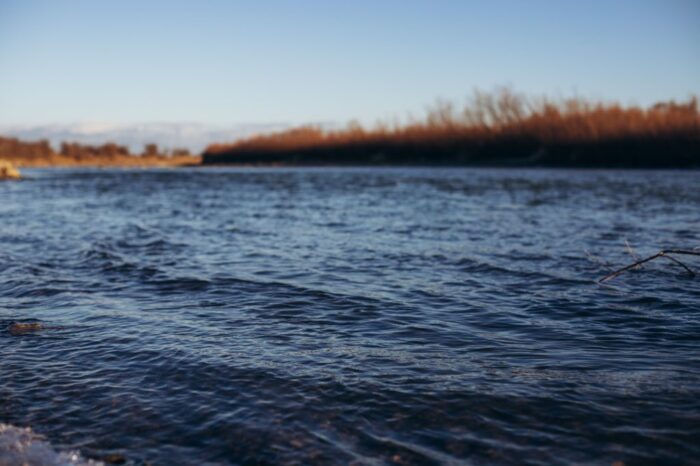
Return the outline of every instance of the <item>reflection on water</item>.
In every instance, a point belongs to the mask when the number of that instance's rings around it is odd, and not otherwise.
[[[664,463],[693,462],[700,454],[700,283],[672,264],[658,263],[614,279],[607,288],[594,283],[613,266],[629,262],[625,238],[643,255],[665,247],[700,247],[700,192],[697,173],[670,172],[402,169],[27,170],[26,182],[0,184],[0,422],[31,427],[51,441],[52,449],[98,459],[121,454],[132,464],[456,464],[466,461],[479,464]],[[32,332],[9,332],[9,326],[17,321],[38,323]]]

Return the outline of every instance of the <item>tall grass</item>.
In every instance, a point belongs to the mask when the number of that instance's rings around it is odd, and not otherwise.
[[[591,145],[615,142],[673,141],[700,142],[700,116],[697,97],[692,97],[686,102],[666,102],[643,108],[636,106],[625,107],[615,103],[591,102],[579,98],[554,100],[543,98],[531,99],[507,89],[501,89],[493,93],[475,92],[469,103],[462,108],[445,101],[437,102],[422,120],[394,125],[380,124],[372,128],[366,128],[355,122],[340,130],[326,130],[313,126],[305,126],[274,134],[260,135],[228,144],[212,144],[206,149],[205,156],[227,155],[227,161],[235,161],[236,154],[245,154],[249,157],[257,153],[266,155],[310,151],[326,151],[331,158],[331,150],[371,147],[375,150],[397,147],[408,148],[425,147],[450,148],[454,150],[469,149],[496,144],[527,145],[542,147],[568,145]]]

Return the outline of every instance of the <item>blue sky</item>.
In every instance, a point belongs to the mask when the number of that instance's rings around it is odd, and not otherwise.
[[[520,92],[558,96],[572,95],[645,104],[670,98],[683,99],[700,91],[700,1],[692,0],[500,0],[482,1],[452,0],[255,1],[215,0],[188,1],[0,0],[0,124],[38,124],[95,121],[118,123],[188,121],[208,124],[342,122],[355,118],[368,123],[393,116],[418,115],[438,97],[463,102],[475,87],[487,90],[507,84]]]

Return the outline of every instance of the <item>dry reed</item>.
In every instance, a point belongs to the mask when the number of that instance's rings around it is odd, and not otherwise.
[[[315,126],[303,126],[279,133],[260,135],[228,144],[211,144],[206,151],[208,155],[263,152],[269,153],[357,146],[382,145],[488,144],[493,142],[512,141],[531,142],[535,144],[586,144],[611,141],[668,139],[700,141],[700,116],[697,97],[692,97],[685,103],[667,102],[644,108],[634,106],[624,107],[615,103],[594,103],[579,99],[566,99],[555,101],[545,98],[529,99],[508,89],[502,89],[495,93],[476,92],[468,105],[461,109],[449,102],[439,101],[429,110],[424,120],[390,126],[382,123],[369,130],[354,122],[343,129],[325,131]]]

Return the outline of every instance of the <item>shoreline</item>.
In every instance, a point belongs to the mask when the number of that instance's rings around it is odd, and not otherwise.
[[[536,145],[528,144],[504,144],[495,142],[491,144],[458,146],[458,144],[445,147],[438,144],[417,146],[392,143],[361,146],[312,147],[296,150],[235,150],[216,152],[205,152],[202,156],[201,166],[239,166],[244,165],[261,166],[419,166],[442,167],[539,168],[608,168],[631,169],[685,169],[700,168],[700,140],[670,141],[614,141],[586,144]]]
[[[83,161],[65,160],[49,161],[43,160],[39,161],[25,160],[19,157],[13,158],[3,158],[20,169],[45,168],[77,168],[81,167],[88,168],[175,168],[201,165],[201,157],[197,156],[185,159],[179,158],[171,160],[154,159],[137,160],[99,161],[91,160]],[[138,155],[133,158],[138,159]]]
[[[618,171],[700,171],[700,165],[683,167],[673,166],[595,166],[557,165],[475,164],[428,164],[408,163],[400,164],[324,163],[210,163],[206,164],[139,165],[91,164],[58,165],[36,165],[16,166],[24,170],[40,169],[38,170],[91,169],[97,170],[104,169],[205,169],[301,169],[305,168],[312,169],[398,169],[402,168],[411,169],[462,169],[507,170],[511,169],[528,170],[549,170]]]
[[[277,163],[299,165],[331,164],[336,165],[390,165],[552,167],[629,168],[700,168],[700,111],[697,97],[692,97],[686,102],[661,102],[646,108],[573,99],[553,101],[529,99],[505,89],[493,95],[477,93],[472,103],[461,109],[450,103],[440,103],[421,120],[365,128],[357,122],[351,122],[344,128],[329,131],[314,125],[301,126],[275,133],[258,135],[229,143],[210,144],[202,155],[202,164]]]

